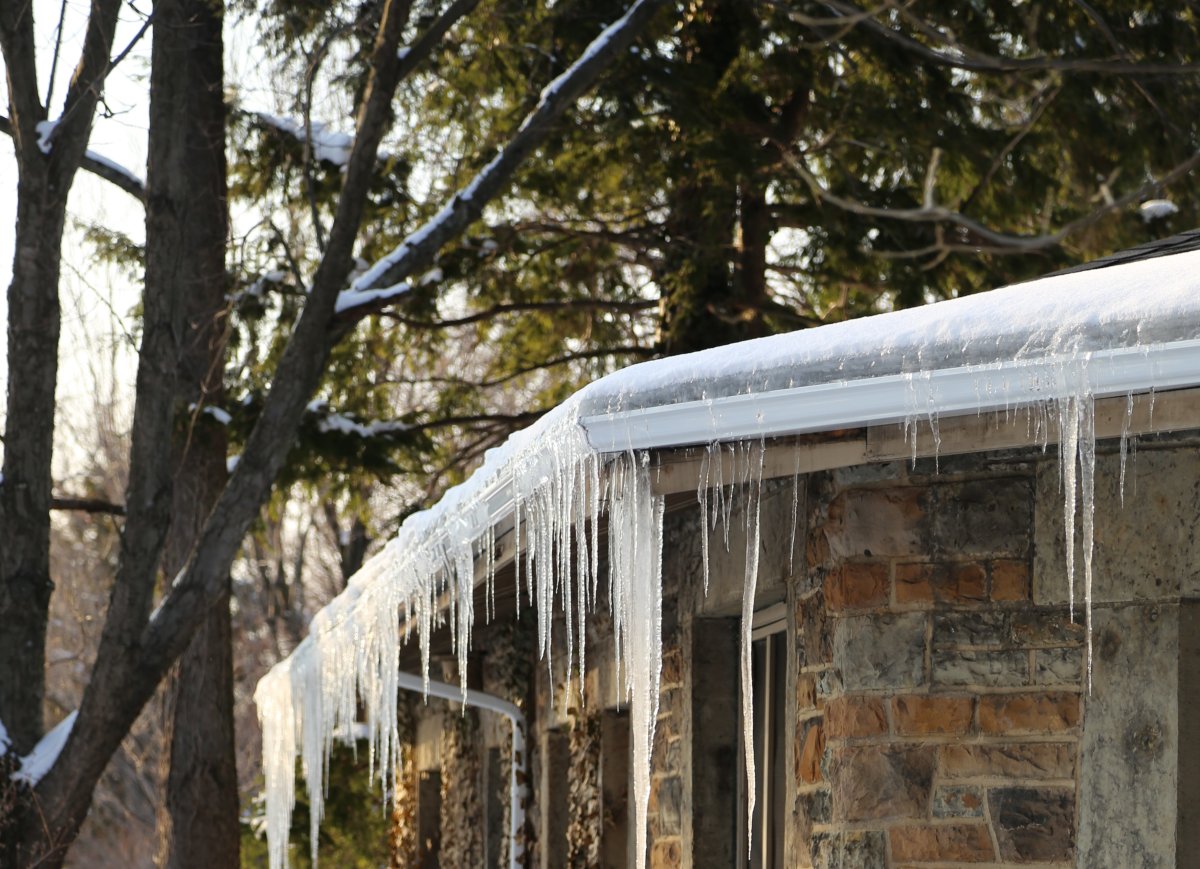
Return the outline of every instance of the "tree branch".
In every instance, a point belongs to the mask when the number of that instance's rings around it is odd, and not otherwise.
[[[1161,75],[1172,76],[1193,75],[1200,71],[1200,65],[1191,64],[1140,63],[1106,58],[1060,58],[1048,57],[1010,58],[987,54],[965,46],[937,31],[933,31],[934,36],[953,53],[939,51],[888,26],[854,5],[836,0],[825,0],[825,5],[839,15],[850,17],[874,34],[932,63],[947,67],[988,74],[1051,71],[1102,73],[1116,75]],[[891,3],[887,5],[909,18],[904,9]]]
[[[110,183],[144,203],[145,197],[144,183],[129,171],[89,150],[85,152],[80,165],[82,169]],[[0,115],[0,132],[15,138],[14,126],[7,116]]]
[[[411,328],[428,329],[454,328],[492,319],[510,313],[537,311],[598,310],[624,312],[634,312],[649,309],[658,305],[658,300],[645,300],[629,302],[602,300],[579,299],[548,302],[508,303],[495,305],[481,311],[463,317],[437,320],[422,320],[408,317],[390,311],[382,312],[382,316]]]
[[[625,51],[649,20],[667,0],[636,0],[623,17],[606,28],[588,47],[577,61],[544,89],[537,104],[497,155],[433,218],[354,282],[350,292],[364,294],[386,291],[431,264],[437,251],[479,217],[485,204],[497,194],[524,160],[549,133],[553,124],[574,101],[594,83],[600,74],[617,56]],[[379,305],[381,299],[371,299],[364,304],[342,309],[337,328],[340,334]]]
[[[856,215],[915,223],[952,224],[996,248],[1003,248],[1013,252],[1040,250],[1059,244],[1069,235],[1095,223],[1106,215],[1141,199],[1151,192],[1164,188],[1190,172],[1200,163],[1200,152],[1195,152],[1192,156],[1175,166],[1160,179],[1148,182],[1082,217],[1068,223],[1056,232],[1042,235],[1021,235],[999,232],[960,212],[940,206],[900,209],[872,206],[862,202],[842,197],[823,187],[799,156],[789,153],[784,159],[809,187],[815,199]],[[924,250],[940,250],[944,247],[939,240],[939,244]],[[968,249],[974,249],[974,245],[963,245]]]
[[[99,498],[88,498],[69,496],[54,496],[50,505],[52,509],[62,511],[75,511],[89,513],[97,513],[123,517],[127,514],[124,505],[118,504]]]

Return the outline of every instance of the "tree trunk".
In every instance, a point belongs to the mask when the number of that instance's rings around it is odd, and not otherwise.
[[[8,292],[8,349],[7,410],[0,501],[0,626],[0,715],[17,754],[27,754],[41,737],[44,688],[43,656],[49,603],[53,586],[49,572],[49,542],[53,430],[60,316],[58,293],[59,267],[67,191],[52,186],[46,161],[26,155],[21,162],[15,255],[12,280]]]
[[[163,552],[163,572],[169,579],[182,570],[226,482],[226,437],[223,425],[202,410],[220,401],[224,360],[225,252],[227,221],[221,4],[210,0],[160,0],[156,4],[152,63],[147,218],[147,294],[166,295],[170,286],[185,287],[186,326],[179,350],[176,406],[183,422],[176,425],[173,448],[175,471],[170,524]],[[166,800],[159,814],[160,864],[167,867],[236,866],[239,861],[238,797],[233,722],[233,661],[228,582],[222,599],[208,614],[167,681]]]

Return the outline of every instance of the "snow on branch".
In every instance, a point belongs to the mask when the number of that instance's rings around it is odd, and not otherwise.
[[[67,741],[79,712],[73,711],[45,734],[30,753],[22,758],[20,768],[9,777],[14,781],[23,782],[34,788],[54,765]]]
[[[398,288],[403,280],[431,262],[439,249],[480,215],[485,204],[494,197],[519,165],[550,131],[553,123],[579,96],[592,86],[600,74],[618,54],[629,46],[644,25],[667,0],[637,0],[622,17],[604,29],[573,64],[544,88],[536,105],[497,155],[429,221],[406,238],[401,244],[352,283],[349,293],[365,293],[385,287]],[[339,316],[343,319],[356,320],[375,310],[392,297],[376,298],[364,303],[343,302],[339,296]]]
[[[315,159],[341,167],[348,163],[353,144],[353,136],[330,129],[328,124],[314,121],[310,122],[307,130],[304,122],[280,117],[266,112],[255,112],[254,117],[264,126],[290,137],[303,144],[310,144]]]
[[[86,171],[112,184],[140,201],[145,200],[145,181],[131,170],[112,160],[92,150],[86,150],[81,162],[81,167]],[[0,115],[0,132],[10,136],[14,135],[13,125],[8,117]],[[39,136],[38,144],[44,153],[48,153],[53,143],[47,140],[43,149],[43,137]],[[42,122],[39,127],[43,124],[49,126],[54,122]]]

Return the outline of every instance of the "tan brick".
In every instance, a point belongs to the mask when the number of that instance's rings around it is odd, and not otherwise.
[[[849,609],[863,609],[886,605],[889,599],[888,565],[875,562],[848,562],[830,574],[825,583],[824,596],[827,609],[834,612]]]
[[[1008,602],[1029,600],[1031,593],[1030,571],[1027,562],[1012,560],[1001,560],[993,563],[992,568],[991,600],[998,602]]]
[[[926,825],[897,826],[889,830],[893,860],[920,862],[986,862],[994,860],[995,856],[986,824],[972,824]]]
[[[663,688],[683,683],[683,650],[676,646],[663,654],[660,681]]]
[[[1080,694],[1066,692],[1049,692],[1045,693],[1026,693],[982,696],[979,701],[979,727],[981,732],[992,734],[1058,733],[1078,726],[1081,710]]]
[[[920,745],[873,744],[844,746],[832,752],[829,775],[832,791],[833,823],[890,818],[922,819],[928,817],[935,763],[934,746]]]
[[[973,702],[972,697],[952,697],[936,695],[904,695],[892,699],[893,723],[896,733],[902,735],[944,734],[963,735],[971,729]]]
[[[954,744],[941,746],[939,767],[942,777],[950,779],[983,778],[1001,778],[1038,780],[1074,778],[1078,749],[1074,743],[1014,743],[1010,744]]]
[[[900,604],[967,603],[978,603],[986,600],[986,573],[983,567],[976,563],[957,564],[907,563],[896,566],[895,585],[896,601]]]
[[[797,697],[796,701],[797,709],[802,712],[810,710],[816,707],[816,676],[811,673],[800,673],[797,678]]]
[[[844,695],[827,701],[825,708],[825,726],[828,737],[834,739],[877,736],[887,733],[888,727],[886,713],[883,700],[879,697],[858,695]]]
[[[651,848],[649,864],[653,869],[674,869],[682,865],[682,848],[679,839],[671,839],[664,841],[656,841]]]
[[[822,780],[821,762],[823,758],[825,749],[825,738],[824,729],[819,721],[811,724],[808,728],[803,738],[803,742],[797,756],[797,776],[800,781],[806,784],[813,784]]]

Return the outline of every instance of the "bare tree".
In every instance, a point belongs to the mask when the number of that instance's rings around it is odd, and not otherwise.
[[[60,865],[84,818],[98,777],[147,700],[214,608],[225,600],[230,565],[284,461],[299,423],[335,344],[351,328],[353,311],[369,312],[375,300],[403,292],[407,278],[430,265],[440,249],[468,226],[551,129],[556,120],[626,48],[666,0],[639,0],[547,89],[506,145],[441,212],[349,290],[345,288],[380,142],[390,124],[392,95],[408,63],[399,49],[411,2],[388,0],[384,4],[357,113],[357,129],[336,212],[300,318],[280,362],[269,395],[237,465],[161,603],[151,611],[172,512],[175,465],[172,434],[189,305],[187,287],[178,281],[146,282],[123,537],[116,576],[96,661],[76,720],[56,765],[17,806],[13,835],[6,834],[6,863]],[[21,536],[22,545],[5,549],[0,564],[9,622],[35,625],[19,637],[5,630],[0,656],[4,666],[0,716],[13,723],[16,750],[27,751],[39,735],[46,604],[29,602],[49,599],[48,514],[50,507],[49,445],[53,430],[55,350],[46,351],[46,328],[57,334],[57,279],[66,190],[49,171],[65,159],[67,184],[83,160],[92,115],[109,62],[117,3],[95,0],[81,67],[47,155],[38,145],[37,126],[45,111],[38,99],[29,6],[5,3],[0,10],[0,36],[9,75],[12,117],[21,175],[17,259],[10,296],[10,369],[9,410],[0,511],[5,537]],[[32,692],[19,684],[35,676],[39,687]],[[146,199],[157,196],[152,171]],[[43,235],[52,236],[52,248],[43,247]],[[38,388],[17,381],[29,376]]]

